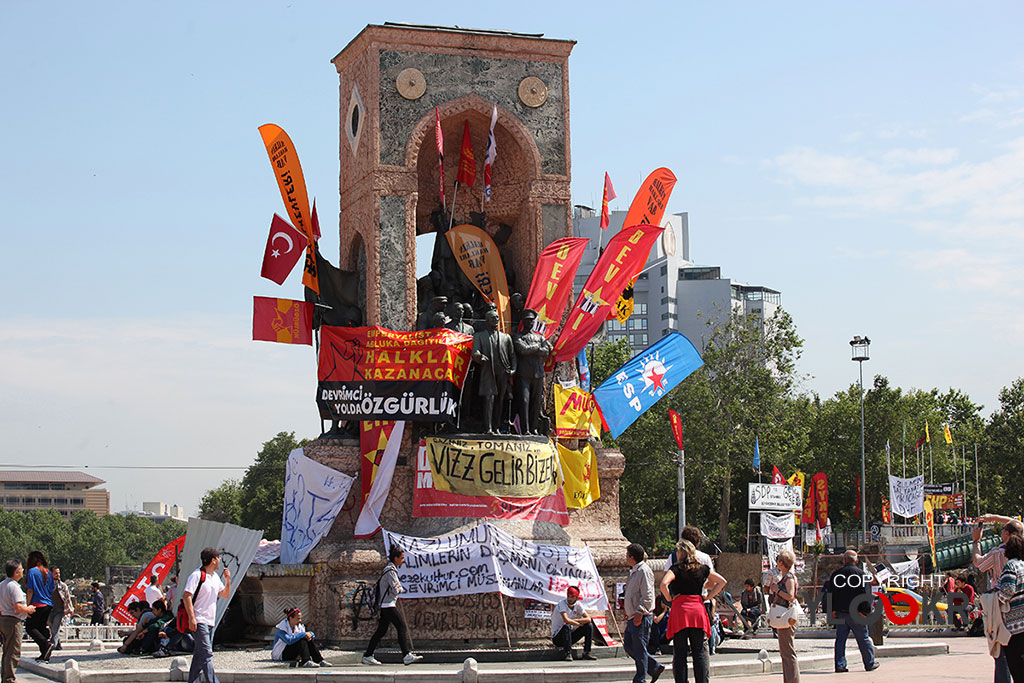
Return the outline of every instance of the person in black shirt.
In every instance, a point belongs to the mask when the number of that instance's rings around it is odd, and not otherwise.
[[[847,550],[844,554],[844,566],[834,572],[826,582],[825,589],[828,603],[825,608],[831,610],[832,617],[836,624],[836,632],[834,652],[835,672],[848,672],[846,658],[846,644],[851,630],[860,650],[865,669],[871,671],[880,667],[875,658],[873,645],[868,636],[866,624],[855,621],[850,614],[851,604],[858,596],[871,593],[872,575],[857,567],[858,555],[855,550]],[[865,606],[870,610],[871,602],[870,597]]]
[[[692,654],[695,682],[707,683],[709,672],[707,653],[704,646],[705,639],[711,636],[710,620],[703,604],[702,591],[707,588],[707,599],[713,599],[726,585],[725,578],[713,571],[697,557],[695,547],[687,540],[681,538],[676,547],[676,563],[665,573],[660,586],[661,593],[671,604],[666,637],[673,640],[673,675],[676,683],[687,683],[687,657]]]

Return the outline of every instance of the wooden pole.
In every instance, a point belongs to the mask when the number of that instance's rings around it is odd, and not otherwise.
[[[511,649],[511,645],[509,629],[503,598],[503,594],[499,590],[498,592],[501,609],[506,637],[507,646],[510,651]]]

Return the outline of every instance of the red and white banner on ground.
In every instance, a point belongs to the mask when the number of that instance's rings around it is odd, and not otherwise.
[[[124,595],[112,612],[112,618],[121,624],[134,625],[137,621],[127,611],[128,606],[133,602],[145,600],[145,590],[149,583],[149,577],[155,575],[160,585],[165,581],[177,558],[183,549],[186,537],[183,535],[164,546],[150,562]]]
[[[518,519],[554,522],[562,526],[568,525],[569,517],[564,496],[560,490],[544,497],[526,498],[500,498],[496,496],[471,496],[440,491],[434,488],[431,468],[427,454],[426,442],[421,440],[418,448],[412,517],[463,517],[493,519]]]

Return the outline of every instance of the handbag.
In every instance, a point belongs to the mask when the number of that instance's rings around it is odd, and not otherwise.
[[[792,628],[796,621],[803,615],[803,611],[796,599],[792,600],[788,606],[781,605],[773,602],[779,598],[775,597],[768,613],[768,621],[770,626],[776,630],[783,629]]]

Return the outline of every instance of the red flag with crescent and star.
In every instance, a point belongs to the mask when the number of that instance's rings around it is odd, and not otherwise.
[[[778,466],[773,466],[773,470],[772,481],[773,484],[781,484],[783,485],[787,483],[781,472],[777,467]]]
[[[303,254],[307,243],[306,236],[281,217],[275,213],[272,221],[263,259],[261,271],[261,276],[281,285],[285,280]]]
[[[360,509],[365,501],[370,491],[390,436],[396,425],[395,421],[369,421],[360,421],[360,478],[361,488]]]

